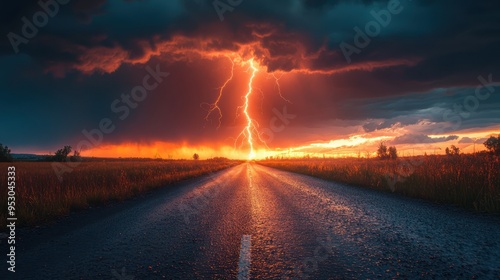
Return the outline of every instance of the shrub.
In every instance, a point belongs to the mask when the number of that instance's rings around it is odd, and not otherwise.
[[[60,162],[67,161],[68,156],[71,152],[72,148],[71,146],[64,146],[64,148],[60,149],[55,152],[55,154],[52,159],[55,161]]]
[[[12,162],[13,160],[11,153],[11,150],[6,146],[2,146],[4,145],[0,144],[0,162]]]

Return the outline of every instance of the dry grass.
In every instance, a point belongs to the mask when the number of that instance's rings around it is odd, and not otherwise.
[[[111,201],[123,200],[147,191],[183,180],[203,175],[235,165],[240,162],[219,160],[215,161],[153,161],[83,162],[71,172],[64,175],[64,181],[60,182],[56,176],[51,164],[47,162],[28,162],[0,163],[0,183],[7,186],[7,166],[16,166],[16,215],[18,219],[18,225],[36,225],[67,214],[72,210],[81,209],[96,205],[104,204]],[[0,193],[0,227],[5,228],[7,205],[6,201],[7,191],[6,186]]]
[[[393,191],[407,196],[426,199],[434,202],[452,204],[481,211],[500,213],[500,162],[498,158],[482,155],[478,156],[464,155],[451,157],[443,156],[433,156],[410,158],[401,158],[395,161],[385,161],[374,159],[299,159],[261,161],[259,163],[267,166],[326,179],[385,191]]]

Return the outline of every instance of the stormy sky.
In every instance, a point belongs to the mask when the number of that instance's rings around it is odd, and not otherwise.
[[[247,108],[255,125],[254,132],[255,148],[269,150],[321,146],[323,152],[345,147],[369,145],[382,140],[395,145],[416,145],[428,150],[441,143],[461,145],[465,149],[478,139],[500,132],[500,1],[368,0],[351,1],[261,0],[170,0],[43,0],[37,1],[3,1],[0,5],[0,96],[0,143],[7,145],[15,152],[50,152],[64,145],[78,146],[93,131],[100,129],[103,136],[97,144],[81,146],[98,155],[136,155],[130,150],[146,149],[140,156],[152,156],[156,153],[179,156],[196,149],[222,155],[233,147],[245,154],[249,148],[244,131],[247,121],[243,112],[251,74],[250,59],[257,68]],[[134,99],[125,99],[146,80],[153,86]],[[220,93],[221,98],[211,112]]]

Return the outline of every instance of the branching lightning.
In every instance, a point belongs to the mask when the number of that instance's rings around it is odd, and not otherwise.
[[[281,92],[281,87],[279,83],[279,78],[280,80],[283,76],[283,74],[279,77],[280,78],[276,77],[275,73],[272,73],[273,78],[274,77],[276,85],[278,89],[278,93],[281,98],[287,102],[291,104],[292,102],[284,97]]]
[[[223,95],[223,93],[227,86],[234,79],[234,72],[236,64],[243,67],[248,65],[249,76],[247,86],[247,90],[244,96],[242,96],[243,104],[236,109],[236,118],[241,111],[245,118],[245,126],[236,138],[234,143],[235,149],[238,142],[240,147],[246,142],[248,145],[249,150],[248,159],[252,159],[256,157],[255,145],[256,141],[262,143],[268,148],[267,144],[261,137],[258,130],[259,125],[257,121],[252,117],[250,100],[253,92],[256,90],[260,90],[262,95],[262,91],[254,86],[255,77],[259,71],[259,64],[252,58],[245,61],[238,57],[234,58],[227,56],[231,63],[231,72],[229,77],[219,89],[218,95],[215,101],[208,105],[208,110],[204,120],[208,121],[215,110],[218,114],[218,124],[217,128],[220,128],[223,114],[219,104]],[[291,103],[288,99],[284,98],[281,92],[281,88],[279,82],[283,74],[278,78],[274,73],[271,74],[275,81],[279,96],[287,102]]]
[[[219,106],[219,103],[222,97],[223,93],[224,90],[228,83],[233,79],[234,75],[234,68],[235,64],[233,60],[228,57],[232,65],[231,68],[231,75],[219,89],[219,93],[217,98],[214,103],[210,104],[209,103],[209,108],[205,118],[208,122],[210,115],[211,115],[213,111],[217,110],[219,116],[218,119],[218,124],[217,129],[220,128],[221,124],[222,116],[222,112]]]

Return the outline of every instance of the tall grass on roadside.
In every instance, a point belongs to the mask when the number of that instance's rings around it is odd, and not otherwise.
[[[83,162],[70,173],[65,174],[63,183],[59,181],[50,163],[46,162],[26,162],[0,163],[0,182],[3,187],[0,196],[0,228],[5,228],[7,205],[7,166],[16,166],[16,214],[19,225],[36,225],[67,214],[72,210],[81,209],[111,201],[123,200],[143,192],[187,179],[203,175],[235,165],[239,163],[235,161],[207,160],[205,161],[152,161],[102,162]]]
[[[485,155],[461,155],[459,156],[424,156],[417,158],[421,163],[412,165],[412,158],[401,158],[397,160],[361,159],[293,159],[259,161],[262,165],[313,176],[329,180],[361,186],[386,191],[393,191],[407,196],[425,199],[434,202],[452,204],[481,211],[500,213],[500,162],[498,158]],[[391,189],[388,179],[388,175],[405,173],[400,170],[407,168],[406,173]]]

